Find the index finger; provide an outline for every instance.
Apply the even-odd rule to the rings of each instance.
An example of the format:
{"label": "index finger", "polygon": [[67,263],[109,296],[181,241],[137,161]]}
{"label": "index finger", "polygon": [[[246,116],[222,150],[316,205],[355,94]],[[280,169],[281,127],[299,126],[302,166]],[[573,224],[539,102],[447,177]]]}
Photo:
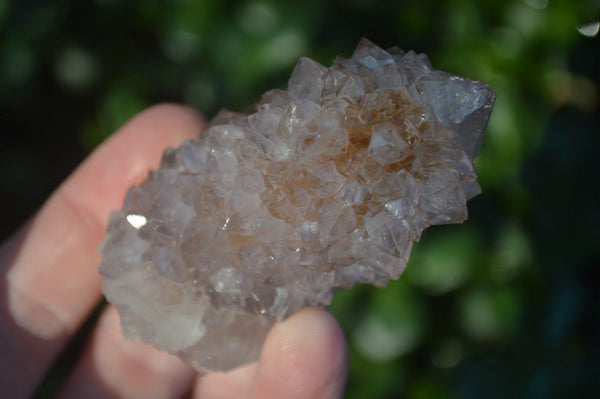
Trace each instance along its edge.
{"label": "index finger", "polygon": [[164,147],[179,144],[186,139],[197,136],[203,127],[202,119],[191,109],[173,105],[161,105],[149,109],[135,117],[102,145],[61,185],[29,223],[1,249],[0,266],[5,277],[0,283],[0,384],[11,398],[28,397],[45,370],[70,336],[76,330],[101,296],[101,279],[96,270],[101,260],[96,250],[105,233],[108,212],[120,208],[127,188],[143,180],[149,168],[156,168]]}

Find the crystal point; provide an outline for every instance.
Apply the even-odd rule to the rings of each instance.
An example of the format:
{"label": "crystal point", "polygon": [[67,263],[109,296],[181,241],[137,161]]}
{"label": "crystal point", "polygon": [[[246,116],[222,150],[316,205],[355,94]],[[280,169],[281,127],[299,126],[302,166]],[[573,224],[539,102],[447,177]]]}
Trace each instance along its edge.
{"label": "crystal point", "polygon": [[118,308],[125,334],[179,356],[199,371],[225,371],[257,359],[269,328],[306,305],[327,306],[334,290],[365,282],[380,286],[403,273],[412,245],[431,224],[458,223],[467,217],[466,200],[480,193],[472,160],[477,155],[495,97],[494,91],[486,84],[432,69],[427,56],[394,48],[384,50],[363,38],[350,59],[336,58],[329,69],[307,58],[301,58],[293,71],[287,90],[267,91],[252,113],[245,115],[224,111],[217,115],[200,138],[165,151],[161,165],[142,185],[130,188],[122,210],[111,214],[107,235],[101,247],[103,262],[99,270],[104,277],[103,290],[108,300]]}

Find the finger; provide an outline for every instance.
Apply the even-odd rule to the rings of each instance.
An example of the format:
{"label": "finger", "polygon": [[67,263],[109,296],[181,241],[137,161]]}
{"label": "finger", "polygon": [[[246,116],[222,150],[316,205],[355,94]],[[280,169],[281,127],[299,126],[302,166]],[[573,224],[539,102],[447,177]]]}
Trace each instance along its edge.
{"label": "finger", "polygon": [[239,367],[231,371],[224,373],[219,372],[215,373],[210,373],[205,376],[198,378],[193,389],[192,398],[197,399],[203,399],[207,398],[214,399],[239,398],[247,398],[251,390],[255,378],[257,374],[258,362]]}
{"label": "finger", "polygon": [[253,398],[329,399],[342,397],[346,381],[348,358],[346,342],[342,331],[335,319],[327,312],[318,308],[305,308],[282,323],[275,325],[268,337],[260,359],[253,390]]}
{"label": "finger", "polygon": [[96,250],[105,233],[108,211],[121,207],[126,188],[141,181],[149,168],[157,167],[163,147],[179,144],[185,139],[198,135],[203,123],[194,111],[180,106],[160,105],[147,110],[134,118],[103,144],[66,180],[48,200],[29,224],[24,228],[3,248],[0,259],[2,271],[7,276],[0,283],[0,344],[3,354],[0,358],[0,385],[15,393],[9,397],[28,396],[44,371],[68,338],[77,328],[99,299],[101,282],[96,269],[101,260]]}
{"label": "finger", "polygon": [[190,389],[191,383],[196,374],[194,370],[182,363],[178,358],[159,351],[148,345],[124,339],[121,330],[118,314],[113,306],[108,306],[103,312],[92,338],[79,364],[64,386],[59,398],[67,399],[74,398],[98,399],[121,398],[142,398],[146,399],[181,398]]}
{"label": "finger", "polygon": [[227,373],[212,373],[198,380],[194,388],[193,399],[209,398],[214,399],[237,398],[288,398],[307,399],[314,398],[325,399],[342,397],[347,373],[347,351],[345,339],[339,326],[333,317],[322,309],[308,308],[299,312],[283,322],[275,325],[267,337],[259,362],[239,368]]}

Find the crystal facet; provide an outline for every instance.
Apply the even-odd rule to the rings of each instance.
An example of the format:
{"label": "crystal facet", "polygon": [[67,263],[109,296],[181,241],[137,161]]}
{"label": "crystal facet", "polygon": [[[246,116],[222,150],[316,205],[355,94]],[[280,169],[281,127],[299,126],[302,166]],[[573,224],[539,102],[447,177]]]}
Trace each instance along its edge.
{"label": "crystal facet", "polygon": [[413,243],[429,225],[461,222],[467,218],[466,200],[480,192],[472,162],[478,152],[496,94],[488,85],[433,69],[426,56],[393,48],[384,50],[363,38],[350,59],[336,58],[329,69],[307,58],[301,58],[294,70],[287,89],[267,91],[253,113],[245,115],[225,111],[216,116],[202,137],[165,152],[159,170],[152,172],[144,183],[129,190],[122,210],[111,215],[106,239],[102,245],[103,262],[99,271],[104,277],[103,292],[119,311],[125,334],[175,354],[201,372],[227,370],[257,359],[267,332],[273,324],[307,305],[328,305],[333,290],[361,283],[385,285],[390,278],[398,278],[406,265]]}

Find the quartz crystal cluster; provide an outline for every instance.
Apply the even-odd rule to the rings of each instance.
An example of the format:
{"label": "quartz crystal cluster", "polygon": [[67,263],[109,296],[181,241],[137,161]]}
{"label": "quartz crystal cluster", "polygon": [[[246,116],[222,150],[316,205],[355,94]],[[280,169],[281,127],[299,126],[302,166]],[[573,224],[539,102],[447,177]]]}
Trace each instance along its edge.
{"label": "quartz crystal cluster", "polygon": [[334,290],[363,282],[381,286],[402,274],[413,244],[429,225],[460,222],[467,217],[466,201],[480,192],[472,162],[477,153],[496,94],[488,85],[433,69],[425,55],[393,48],[384,50],[363,38],[350,59],[336,58],[329,69],[308,58],[300,58],[289,81],[288,90],[269,90],[249,115],[224,111],[217,116],[199,139],[165,150],[160,168],[150,174],[145,182],[129,190],[122,210],[111,214],[107,235],[101,247],[104,294],[118,309],[126,335],[175,354],[201,372],[227,370],[257,359],[269,327],[307,305],[328,305]]}

